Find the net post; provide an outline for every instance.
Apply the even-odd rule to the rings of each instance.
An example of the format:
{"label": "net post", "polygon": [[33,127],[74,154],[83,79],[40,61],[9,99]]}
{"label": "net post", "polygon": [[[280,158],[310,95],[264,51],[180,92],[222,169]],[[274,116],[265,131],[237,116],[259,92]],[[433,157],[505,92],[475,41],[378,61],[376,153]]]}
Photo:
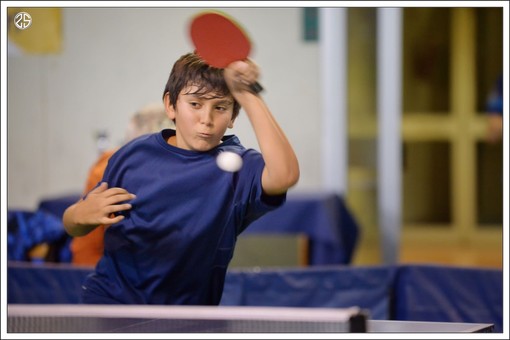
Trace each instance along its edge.
{"label": "net post", "polygon": [[361,312],[351,316],[349,319],[349,332],[354,333],[366,333],[367,331],[367,317],[365,313]]}

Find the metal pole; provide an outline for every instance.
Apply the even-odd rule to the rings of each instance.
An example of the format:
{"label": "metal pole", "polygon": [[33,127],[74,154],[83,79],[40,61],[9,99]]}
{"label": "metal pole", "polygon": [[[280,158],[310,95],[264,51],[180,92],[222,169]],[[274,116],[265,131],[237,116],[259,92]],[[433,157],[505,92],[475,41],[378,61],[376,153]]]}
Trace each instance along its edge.
{"label": "metal pole", "polygon": [[382,261],[386,264],[394,264],[398,262],[399,256],[401,225],[402,189],[402,140],[401,136],[402,90],[402,8],[379,8],[377,14],[377,92],[378,130],[378,208],[382,255]]}
{"label": "metal pole", "polygon": [[347,99],[347,49],[346,8],[319,8],[320,69],[321,77],[322,111],[322,179],[324,188],[345,195],[347,191],[348,155],[347,114],[346,115]]}

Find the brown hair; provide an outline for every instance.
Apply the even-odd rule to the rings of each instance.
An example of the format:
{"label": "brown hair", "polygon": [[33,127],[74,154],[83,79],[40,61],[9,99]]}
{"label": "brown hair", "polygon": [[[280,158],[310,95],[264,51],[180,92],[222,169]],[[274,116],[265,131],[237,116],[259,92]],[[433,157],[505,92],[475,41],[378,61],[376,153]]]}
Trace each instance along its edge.
{"label": "brown hair", "polygon": [[[210,92],[214,92],[222,96],[232,96],[223,76],[223,69],[213,67],[208,65],[195,53],[189,53],[180,57],[175,63],[170,74],[163,93],[163,99],[166,93],[169,93],[170,101],[175,109],[178,97],[183,88],[193,85],[198,87],[194,94],[205,94]],[[240,110],[240,104],[234,99],[233,113],[232,118],[236,118]]]}

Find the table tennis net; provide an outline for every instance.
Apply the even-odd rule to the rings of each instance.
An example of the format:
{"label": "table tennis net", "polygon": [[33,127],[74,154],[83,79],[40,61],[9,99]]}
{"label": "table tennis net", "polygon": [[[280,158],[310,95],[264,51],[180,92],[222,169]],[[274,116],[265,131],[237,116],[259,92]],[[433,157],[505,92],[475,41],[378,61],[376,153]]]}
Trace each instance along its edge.
{"label": "table tennis net", "polygon": [[8,305],[7,333],[201,333],[341,333],[366,332],[367,317],[364,312],[357,307],[343,308],[307,308],[216,306],[151,306],[85,305]]}

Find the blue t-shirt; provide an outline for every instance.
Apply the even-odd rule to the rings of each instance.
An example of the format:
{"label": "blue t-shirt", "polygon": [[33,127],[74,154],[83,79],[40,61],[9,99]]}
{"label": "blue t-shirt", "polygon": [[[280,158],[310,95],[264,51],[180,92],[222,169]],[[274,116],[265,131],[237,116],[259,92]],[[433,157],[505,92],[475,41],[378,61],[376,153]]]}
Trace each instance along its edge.
{"label": "blue t-shirt", "polygon": [[[220,302],[228,264],[232,257],[237,236],[252,222],[267,212],[285,203],[286,195],[268,196],[262,192],[261,177],[264,166],[262,155],[256,150],[244,148],[236,136],[232,135],[223,138],[223,143],[207,152],[199,152],[181,149],[167,143],[168,138],[176,132],[172,130],[163,130],[162,132],[143,136],[127,144],[116,152],[110,159],[102,180],[111,186],[124,188],[137,196],[131,203],[133,208],[125,213],[126,219],[107,228],[104,239],[104,255],[98,263],[95,272],[84,281],[82,298],[84,303],[96,303],[216,305]],[[243,167],[236,173],[222,171],[216,164],[217,153],[227,150],[238,153],[243,158]]]}

